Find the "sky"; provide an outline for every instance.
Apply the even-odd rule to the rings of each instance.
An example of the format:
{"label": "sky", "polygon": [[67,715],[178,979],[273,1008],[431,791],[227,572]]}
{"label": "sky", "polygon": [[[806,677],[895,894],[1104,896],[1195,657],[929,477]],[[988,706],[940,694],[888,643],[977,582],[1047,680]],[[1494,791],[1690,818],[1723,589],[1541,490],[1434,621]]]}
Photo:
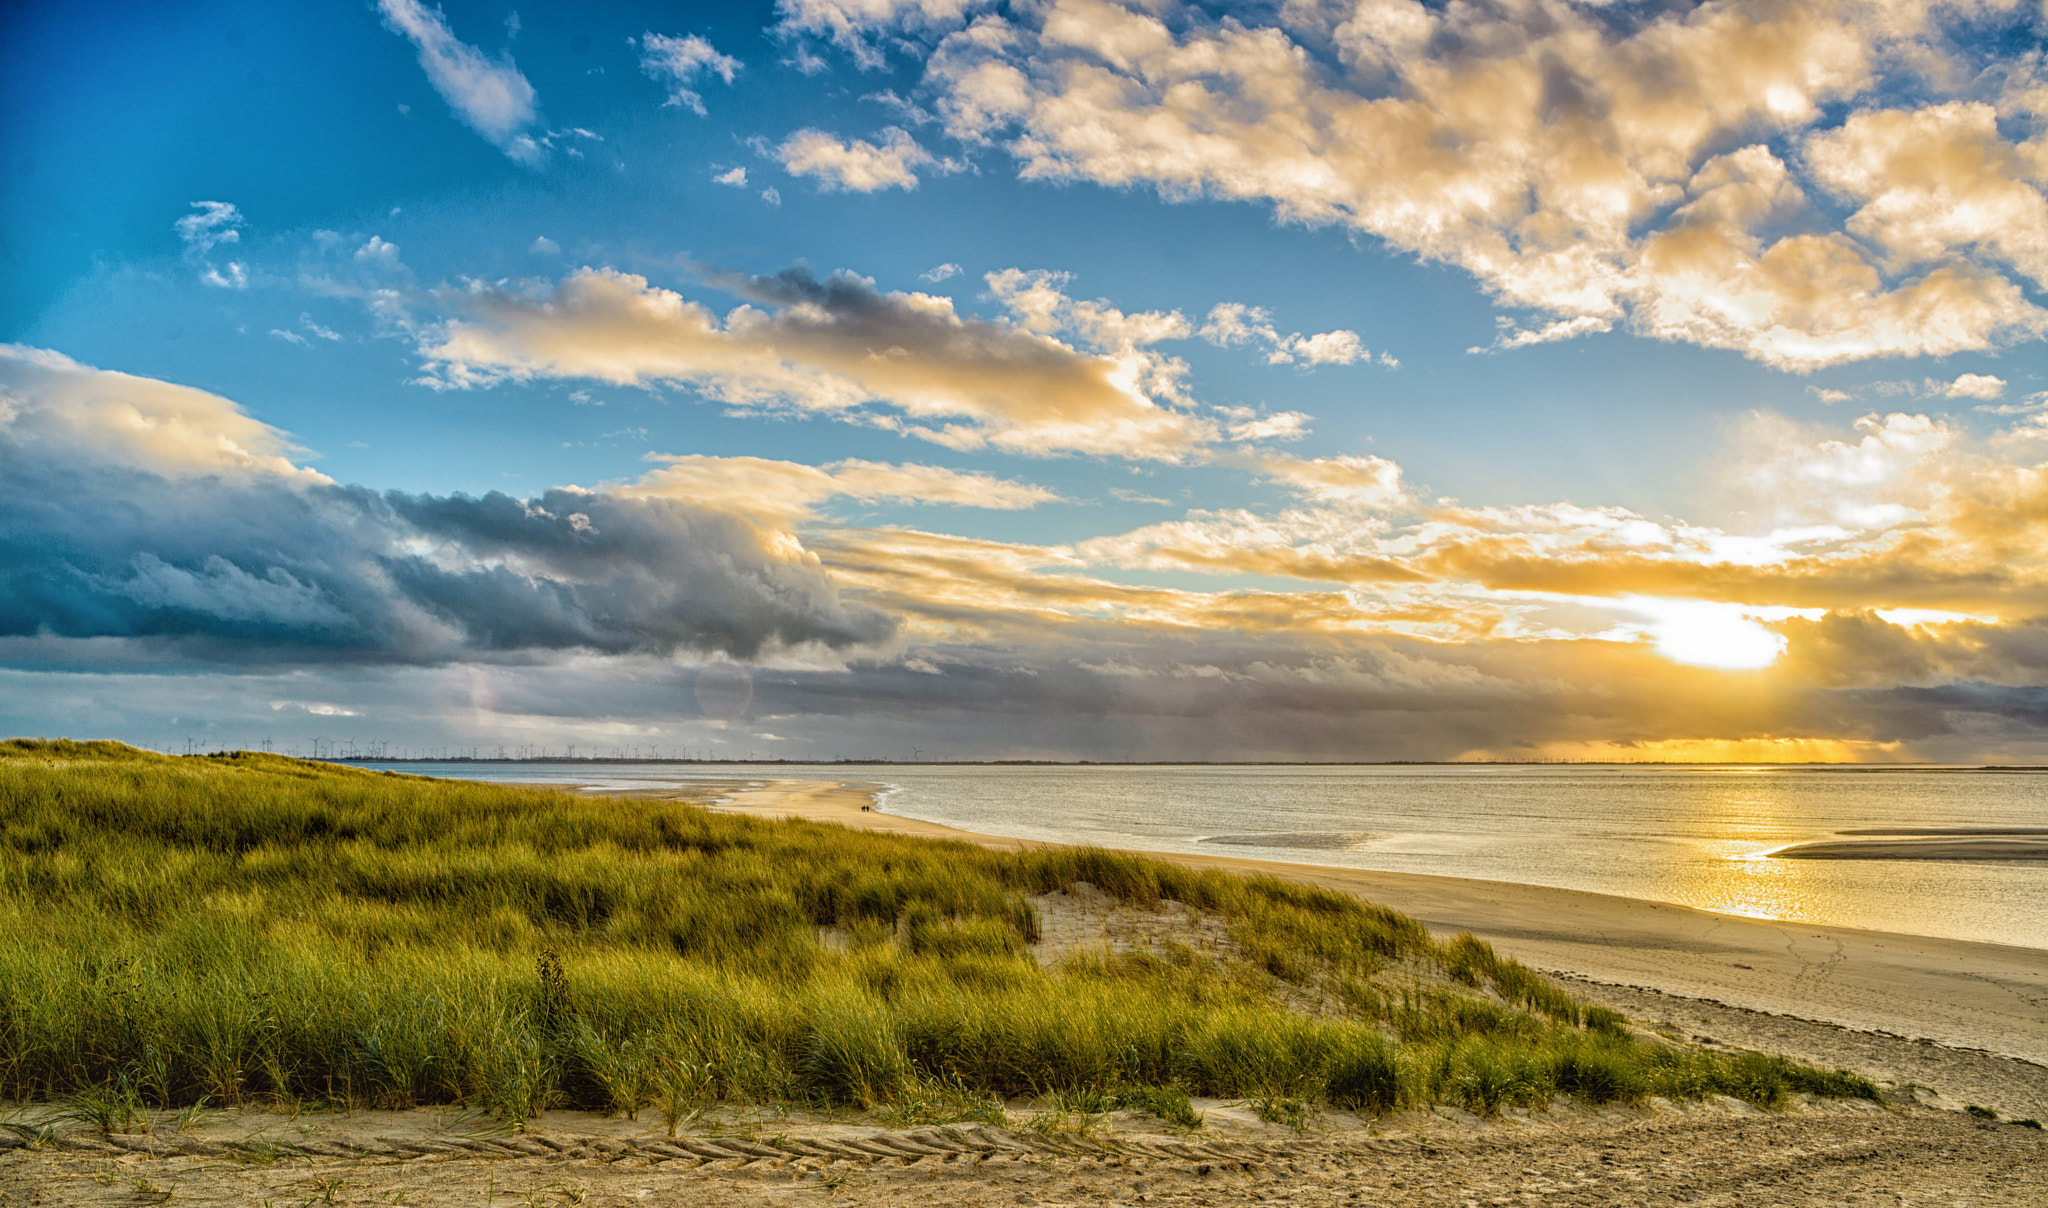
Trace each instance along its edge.
{"label": "sky", "polygon": [[0,39],[0,732],[118,739],[173,749],[678,755],[724,758],[2048,762],[2048,90],[2043,9],[2014,2],[1292,0],[1236,5],[1154,0],[786,0],[767,4],[74,2],[7,6]]}

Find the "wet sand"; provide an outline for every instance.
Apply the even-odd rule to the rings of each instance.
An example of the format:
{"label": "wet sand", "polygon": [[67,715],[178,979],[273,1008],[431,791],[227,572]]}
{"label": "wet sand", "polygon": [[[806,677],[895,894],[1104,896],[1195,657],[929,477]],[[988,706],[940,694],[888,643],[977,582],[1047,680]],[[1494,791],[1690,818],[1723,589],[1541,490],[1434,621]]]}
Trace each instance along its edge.
{"label": "wet sand", "polygon": [[1769,853],[1774,859],[2001,861],[2048,862],[2048,836],[2001,835],[1991,834],[1924,836],[1901,838],[1823,840],[1798,844]]}

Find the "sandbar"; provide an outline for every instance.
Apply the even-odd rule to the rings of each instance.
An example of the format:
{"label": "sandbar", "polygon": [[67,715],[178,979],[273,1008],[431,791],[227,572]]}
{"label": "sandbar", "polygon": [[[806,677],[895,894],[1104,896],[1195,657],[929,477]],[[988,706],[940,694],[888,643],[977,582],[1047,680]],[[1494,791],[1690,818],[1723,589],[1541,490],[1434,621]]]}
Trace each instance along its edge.
{"label": "sandbar", "polygon": [[2038,834],[1970,833],[1889,838],[1823,840],[1797,844],[1768,853],[1771,858],[1790,859],[1865,860],[2006,861],[2048,862],[2048,835]]}

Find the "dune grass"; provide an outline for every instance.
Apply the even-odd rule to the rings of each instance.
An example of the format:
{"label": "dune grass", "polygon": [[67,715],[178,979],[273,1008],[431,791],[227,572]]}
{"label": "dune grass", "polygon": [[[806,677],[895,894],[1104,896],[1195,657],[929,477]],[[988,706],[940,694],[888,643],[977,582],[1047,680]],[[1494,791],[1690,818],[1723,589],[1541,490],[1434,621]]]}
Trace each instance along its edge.
{"label": "dune grass", "polygon": [[[1468,935],[1444,945],[1398,912],[1274,878],[1244,878],[1089,848],[999,854],[970,845],[716,814],[683,803],[595,801],[547,791],[395,776],[247,752],[169,758],[113,744],[15,740],[0,745],[0,1098],[62,1102],[106,1128],[144,1112],[206,1102],[398,1107],[463,1102],[520,1122],[549,1105],[659,1115],[672,1130],[717,1103],[852,1105],[906,1121],[1002,1118],[999,1100],[1035,1094],[1082,1113],[1121,1105],[1190,1126],[1189,1095],[1241,1098],[1295,1123],[1325,1106],[1376,1112],[1439,1101],[1486,1113],[1568,1092],[1597,1102],[1726,1093],[1769,1106],[1793,1091],[1872,1096],[1868,1082],[1771,1057],[1727,1057],[1650,1042]],[[1126,904],[1178,901],[1227,919],[1237,956],[1222,961],[1190,951],[1076,959],[1042,970],[1028,951],[1039,927],[1030,896],[1086,882]],[[1342,1006],[1313,1016],[1284,1006],[1303,986]]]}

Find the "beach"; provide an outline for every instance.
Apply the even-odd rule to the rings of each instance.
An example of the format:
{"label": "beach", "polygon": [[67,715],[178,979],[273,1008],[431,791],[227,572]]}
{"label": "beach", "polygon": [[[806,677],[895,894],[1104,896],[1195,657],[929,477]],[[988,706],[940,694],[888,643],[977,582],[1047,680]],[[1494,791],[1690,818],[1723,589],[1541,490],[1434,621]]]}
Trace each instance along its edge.
{"label": "beach", "polygon": [[[1412,915],[1440,934],[1469,931],[1535,968],[1575,982],[1574,990],[1640,1019],[1665,1020],[1691,1038],[1705,1036],[1734,1047],[1768,1049],[1822,1064],[1848,1066],[1889,1081],[1927,1088],[1927,1101],[1956,1111],[1973,1102],[2013,1115],[2048,1118],[2048,950],[1715,914],[1671,904],[1530,885],[1275,862],[1237,857],[1149,852],[1150,857],[1252,875],[1272,875],[1366,898]],[[853,828],[965,841],[1003,851],[1039,846],[1035,841],[971,832],[880,811],[869,791],[832,780],[785,780],[717,796],[693,793],[719,811],[830,822]],[[624,796],[680,796],[670,790],[646,790]]]}
{"label": "beach", "polygon": [[[547,1110],[515,1129],[474,1104],[387,1110],[247,1101],[233,1108],[148,1111],[137,1125],[106,1129],[0,1112],[0,1207],[152,1203],[489,1205],[816,1204],[847,1208],[1285,1203],[1333,1208],[1370,1204],[1447,1208],[1534,1203],[1594,1207],[1675,1203],[1771,1208],[1867,1202],[1985,1206],[2039,1205],[2048,1134],[2016,1122],[2048,1116],[2048,953],[2026,948],[1735,918],[1630,898],[1503,883],[1208,856],[1146,853],[1191,866],[1314,884],[1411,913],[1440,935],[1468,931],[1564,981],[1575,995],[1622,1012],[1641,1041],[1780,1054],[1870,1078],[1876,1098],[1795,1094],[1763,1107],[1721,1093],[1609,1102],[1563,1094],[1479,1116],[1441,1102],[1358,1114],[1325,1104],[1292,1121],[1247,1100],[1193,1098],[1194,1128],[1138,1109],[1070,1114],[1045,1095],[1010,1100],[998,1119],[935,1120],[807,1102],[709,1104],[669,1131],[655,1111]],[[962,830],[878,810],[873,790],[828,779],[584,791],[586,797],[687,800],[726,814],[811,821],[1015,851],[1054,844]],[[1222,922],[1177,904],[1123,906],[1078,881],[1031,899],[1045,927],[1035,957],[1054,962],[1115,940],[1111,915],[1192,946],[1229,942]]]}

